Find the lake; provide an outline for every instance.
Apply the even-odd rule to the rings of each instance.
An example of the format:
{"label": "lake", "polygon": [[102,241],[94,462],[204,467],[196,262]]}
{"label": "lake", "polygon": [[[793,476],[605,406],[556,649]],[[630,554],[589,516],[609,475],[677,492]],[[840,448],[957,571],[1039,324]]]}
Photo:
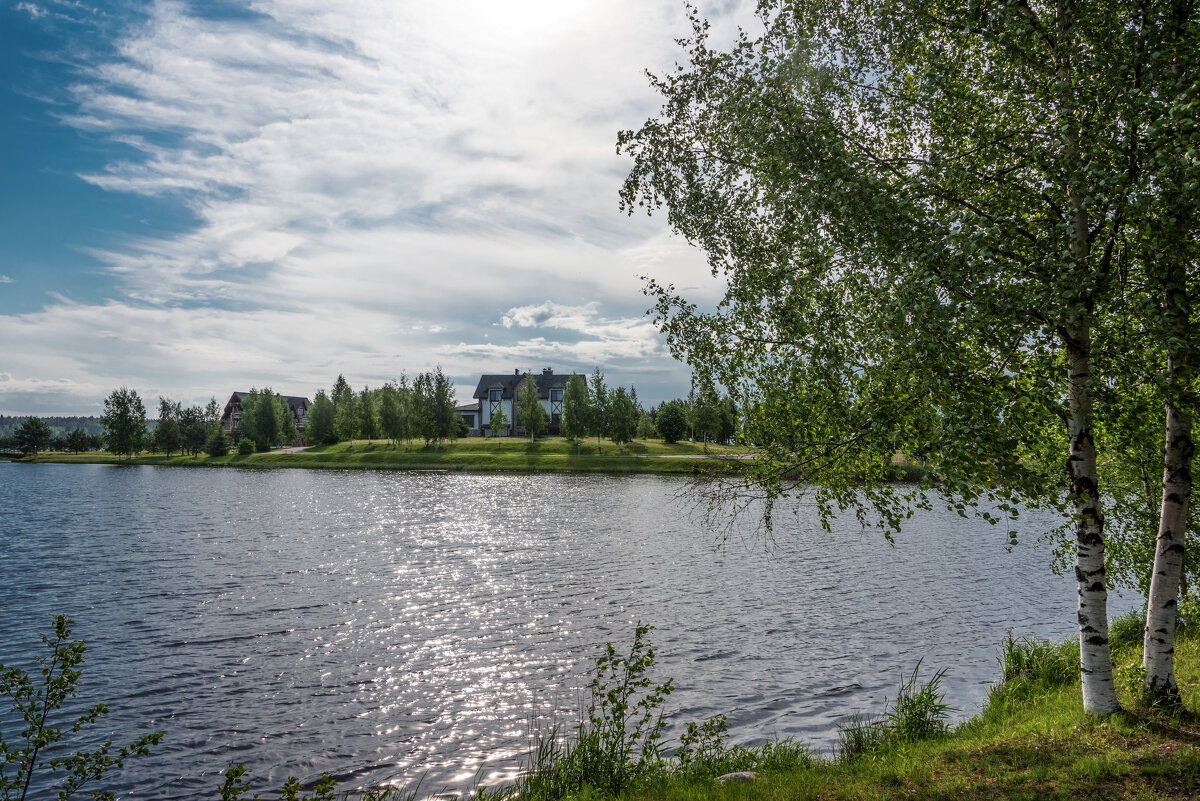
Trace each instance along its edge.
{"label": "lake", "polygon": [[[361,471],[194,469],[100,465],[0,464],[0,500],[5,511],[0,539],[0,662],[30,667],[55,612],[75,618],[74,636],[87,641],[83,701],[111,706],[101,731],[120,743],[159,728],[167,734],[151,756],[135,760],[110,785],[126,798],[214,797],[226,764],[239,761],[274,791],[289,774],[308,780],[329,772],[348,784],[421,781],[422,792],[458,791],[510,777],[529,744],[531,725],[569,719],[579,707],[588,672],[606,640],[627,648],[638,620],[655,625],[656,678],[674,677],[677,690],[667,701],[672,731],[715,714],[727,714],[734,743],[795,736],[827,751],[836,740],[837,721],[854,712],[880,713],[906,670],[946,671],[944,686],[961,719],[979,710],[997,674],[998,644],[1007,632],[1057,638],[1074,634],[1074,577],[1054,576],[1036,536],[1056,523],[1042,513],[1021,518],[1021,544],[1008,552],[1006,531],[947,512],[919,513],[891,547],[880,534],[845,521],[826,534],[809,510],[780,516],[770,544],[748,532],[723,544],[696,519],[682,480],[650,476],[503,476]],[[1132,608],[1137,598],[1113,599],[1113,613]]]}

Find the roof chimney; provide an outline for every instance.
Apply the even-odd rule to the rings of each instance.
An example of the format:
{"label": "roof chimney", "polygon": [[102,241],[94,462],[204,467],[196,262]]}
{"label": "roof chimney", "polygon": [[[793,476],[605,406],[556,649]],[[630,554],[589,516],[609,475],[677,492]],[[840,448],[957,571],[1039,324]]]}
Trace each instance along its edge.
{"label": "roof chimney", "polygon": [[548,376],[553,374],[553,372],[552,368],[548,367],[547,367],[543,369],[543,374],[544,376]]}
{"label": "roof chimney", "polygon": [[520,370],[518,369],[514,369],[514,374],[515,376],[519,376],[520,374]]}

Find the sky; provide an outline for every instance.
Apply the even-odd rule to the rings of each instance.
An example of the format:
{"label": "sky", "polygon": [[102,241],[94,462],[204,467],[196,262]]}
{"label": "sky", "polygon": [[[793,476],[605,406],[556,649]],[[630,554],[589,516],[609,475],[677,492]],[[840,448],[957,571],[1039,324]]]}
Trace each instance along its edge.
{"label": "sky", "polygon": [[[441,367],[468,401],[480,374],[551,368],[558,372],[603,370],[608,384],[635,385],[643,402],[686,395],[691,373],[672,359],[647,310],[642,275],[673,283],[690,298],[706,304],[721,296],[701,253],[670,233],[665,214],[627,216],[618,207],[618,190],[632,163],[614,149],[618,131],[638,127],[662,105],[643,72],[666,73],[684,54],[674,40],[689,31],[684,4],[675,0],[279,0],[168,2],[0,0],[0,414],[98,414],[104,397],[120,385],[135,388],[151,408],[160,394],[189,405],[257,386],[310,397],[342,374],[358,389]],[[698,3],[718,39],[753,23],[752,0]]]}

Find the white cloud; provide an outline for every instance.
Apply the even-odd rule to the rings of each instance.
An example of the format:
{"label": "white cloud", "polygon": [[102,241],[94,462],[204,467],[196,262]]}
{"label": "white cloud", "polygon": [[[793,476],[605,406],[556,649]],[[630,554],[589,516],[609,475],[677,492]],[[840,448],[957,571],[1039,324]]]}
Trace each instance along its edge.
{"label": "white cloud", "polygon": [[33,3],[27,2],[20,2],[14,8],[18,11],[23,11],[29,14],[29,16],[35,19],[45,17],[49,12],[45,9]]}
{"label": "white cloud", "polygon": [[[661,381],[664,396],[686,391],[686,379],[645,317],[640,275],[653,273],[710,300],[716,291],[700,255],[664,232],[665,218],[624,217],[615,196],[628,165],[613,154],[617,130],[638,125],[658,106],[641,69],[667,70],[679,53],[673,39],[688,30],[682,6],[673,0],[596,0],[401,4],[346,0],[254,0],[255,20],[194,17],[188,4],[167,1],[148,6],[148,17],[114,44],[118,56],[88,69],[73,90],[77,106],[64,122],[133,147],[135,155],[82,178],[109,191],[141,194],[189,206],[199,223],[181,234],[141,236],[89,252],[116,277],[121,295],[108,303],[81,306],[57,300],[37,314],[0,317],[0,341],[17,343],[1,366],[18,376],[66,376],[79,396],[126,383],[194,400],[254,381],[308,393],[342,371],[357,384],[441,364],[452,376],[546,362],[580,367],[605,366],[619,383]],[[721,18],[749,20],[752,1],[724,7]]]}
{"label": "white cloud", "polygon": [[15,281],[9,276],[0,274],[0,284],[5,284],[12,283]]}

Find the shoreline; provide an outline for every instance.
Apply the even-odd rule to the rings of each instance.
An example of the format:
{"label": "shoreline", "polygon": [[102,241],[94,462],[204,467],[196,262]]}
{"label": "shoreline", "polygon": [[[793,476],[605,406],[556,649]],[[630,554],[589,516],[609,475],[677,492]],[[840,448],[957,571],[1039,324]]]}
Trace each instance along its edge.
{"label": "shoreline", "polygon": [[234,453],[224,457],[144,455],[128,459],[101,453],[73,454],[40,454],[35,458],[12,458],[7,461],[25,464],[77,464],[142,465],[196,468],[285,469],[357,469],[494,474],[578,473],[591,474],[713,475],[739,469],[736,465],[747,460],[748,455],[704,454],[587,454],[498,452],[494,453],[456,450],[401,450],[372,448],[363,450],[272,452],[241,456]]}
{"label": "shoreline", "polygon": [[[614,445],[598,445],[593,441],[577,445],[562,437],[549,437],[532,442],[522,438],[468,439],[449,442],[440,448],[391,445],[384,441],[362,441],[304,448],[285,448],[243,456],[233,452],[224,457],[141,454],[130,459],[101,452],[74,454],[58,452],[44,453],[32,458],[0,453],[0,459],[21,463],[143,465],[198,468],[287,469],[358,469],[453,472],[479,474],[557,474],[715,476],[737,474],[754,465],[756,453],[749,447],[687,442],[633,441],[620,450]],[[895,483],[919,482],[926,475],[923,469],[896,456],[888,480]]]}

